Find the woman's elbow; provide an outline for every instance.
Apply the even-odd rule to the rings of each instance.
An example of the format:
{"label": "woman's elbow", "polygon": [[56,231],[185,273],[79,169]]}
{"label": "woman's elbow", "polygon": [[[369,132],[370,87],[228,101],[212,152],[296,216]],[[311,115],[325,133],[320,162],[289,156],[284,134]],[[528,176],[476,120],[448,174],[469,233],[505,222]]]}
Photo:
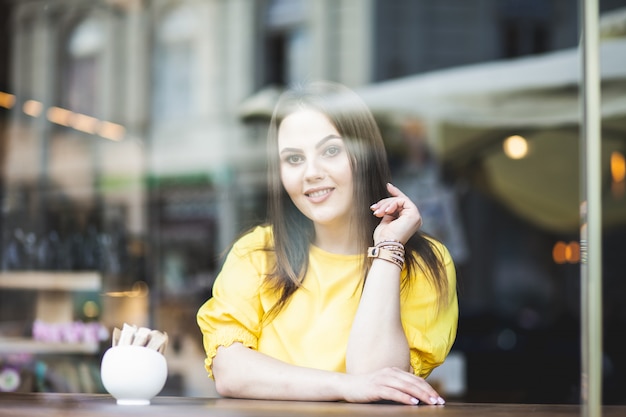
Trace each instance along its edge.
{"label": "woman's elbow", "polygon": [[228,383],[227,378],[218,377],[214,375],[215,389],[219,396],[224,397],[234,397],[232,387],[230,383]]}
{"label": "woman's elbow", "polygon": [[223,397],[237,397],[239,392],[238,388],[239,384],[237,376],[238,372],[235,364],[230,363],[232,354],[231,356],[228,348],[219,347],[216,355],[213,360],[212,367],[212,372],[215,383],[216,392]]}
{"label": "woman's elbow", "polygon": [[213,373],[213,377],[215,385],[215,389],[218,395],[222,397],[233,397],[234,390],[233,385],[228,375],[222,372],[217,371],[214,366]]}
{"label": "woman's elbow", "polygon": [[233,377],[227,370],[219,369],[219,367],[213,366],[213,377],[214,379],[216,392],[222,397],[237,397],[238,395],[237,382]]}

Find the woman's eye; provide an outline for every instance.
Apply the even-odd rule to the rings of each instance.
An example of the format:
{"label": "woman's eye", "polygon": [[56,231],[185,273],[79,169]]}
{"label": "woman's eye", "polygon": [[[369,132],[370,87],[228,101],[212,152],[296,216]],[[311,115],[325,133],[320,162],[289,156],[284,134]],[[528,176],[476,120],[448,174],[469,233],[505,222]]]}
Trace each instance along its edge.
{"label": "woman's eye", "polygon": [[285,158],[285,160],[290,164],[297,164],[303,161],[303,157],[300,155],[290,155]]}
{"label": "woman's eye", "polygon": [[338,146],[329,146],[325,151],[325,155],[330,156],[334,156],[340,153],[341,152],[341,148]]}

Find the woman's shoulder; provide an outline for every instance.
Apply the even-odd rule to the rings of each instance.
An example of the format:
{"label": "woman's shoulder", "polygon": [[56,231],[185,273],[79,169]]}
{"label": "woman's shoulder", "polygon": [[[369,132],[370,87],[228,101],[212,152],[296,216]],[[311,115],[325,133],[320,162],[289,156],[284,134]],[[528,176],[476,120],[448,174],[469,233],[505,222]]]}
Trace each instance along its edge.
{"label": "woman's shoulder", "polygon": [[265,250],[270,249],[273,245],[273,235],[271,226],[267,225],[260,225],[243,232],[242,234],[236,241],[233,246],[233,250],[241,254],[248,252],[259,250]]}

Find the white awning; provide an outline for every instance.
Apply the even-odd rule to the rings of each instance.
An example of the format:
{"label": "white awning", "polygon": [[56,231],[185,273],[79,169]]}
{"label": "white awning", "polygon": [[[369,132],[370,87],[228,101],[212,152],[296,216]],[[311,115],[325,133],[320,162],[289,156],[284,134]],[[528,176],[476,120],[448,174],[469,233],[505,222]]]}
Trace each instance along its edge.
{"label": "white awning", "polygon": [[[485,174],[488,189],[512,210],[535,224],[555,231],[572,232],[579,228],[579,127],[581,116],[579,89],[581,78],[581,58],[578,48],[548,54],[462,67],[402,78],[367,86],[357,91],[376,115],[398,119],[415,118],[423,122],[432,148],[443,162],[453,167],[479,163]],[[605,183],[610,184],[609,159],[612,152],[626,153],[626,39],[605,40],[601,46],[603,161]],[[603,214],[606,225],[626,224],[626,196],[617,199],[607,188]],[[503,154],[501,144],[506,137],[513,134],[520,134],[529,140],[531,152],[524,160],[511,160]]]}
{"label": "white awning", "polygon": [[[463,146],[466,140],[475,140],[476,134],[486,130],[523,128],[552,127],[562,125],[577,125],[580,120],[580,106],[578,88],[581,78],[581,58],[578,48],[548,54],[460,67],[378,83],[357,90],[373,111],[378,114],[411,115],[427,121],[432,128],[430,140],[436,150],[446,154]],[[626,39],[604,41],[601,47],[602,107],[603,117],[608,120],[626,117]],[[455,130],[459,126],[469,129],[467,134]],[[445,129],[449,124],[451,131]]]}

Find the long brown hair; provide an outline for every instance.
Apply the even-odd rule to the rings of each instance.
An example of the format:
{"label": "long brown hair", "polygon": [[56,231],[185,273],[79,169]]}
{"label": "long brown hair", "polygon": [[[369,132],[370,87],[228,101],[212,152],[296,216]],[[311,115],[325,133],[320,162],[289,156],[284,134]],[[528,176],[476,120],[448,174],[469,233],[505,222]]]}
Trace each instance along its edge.
{"label": "long brown hair", "polygon": [[[392,179],[381,133],[371,112],[358,95],[351,90],[339,84],[327,82],[315,82],[288,90],[281,95],[272,115],[268,132],[268,222],[273,231],[273,248],[266,248],[274,251],[276,258],[275,269],[267,275],[266,282],[279,292],[279,299],[268,315],[273,315],[285,306],[293,293],[300,287],[308,267],[309,248],[314,236],[313,223],[296,208],[282,185],[278,151],[278,130],[281,122],[288,114],[303,108],[316,110],[327,116],[343,139],[349,155],[354,184],[354,201],[356,224],[363,226],[353,231],[361,253],[365,254],[368,246],[372,244],[373,231],[381,220],[371,214],[370,205],[389,196],[385,185]],[[438,292],[440,305],[445,305],[448,284],[441,254],[436,254],[435,246],[419,231],[405,244],[407,277],[411,276],[416,267],[422,270]],[[363,268],[365,277],[371,263],[364,255]],[[410,284],[410,280],[404,279],[403,287]]]}

